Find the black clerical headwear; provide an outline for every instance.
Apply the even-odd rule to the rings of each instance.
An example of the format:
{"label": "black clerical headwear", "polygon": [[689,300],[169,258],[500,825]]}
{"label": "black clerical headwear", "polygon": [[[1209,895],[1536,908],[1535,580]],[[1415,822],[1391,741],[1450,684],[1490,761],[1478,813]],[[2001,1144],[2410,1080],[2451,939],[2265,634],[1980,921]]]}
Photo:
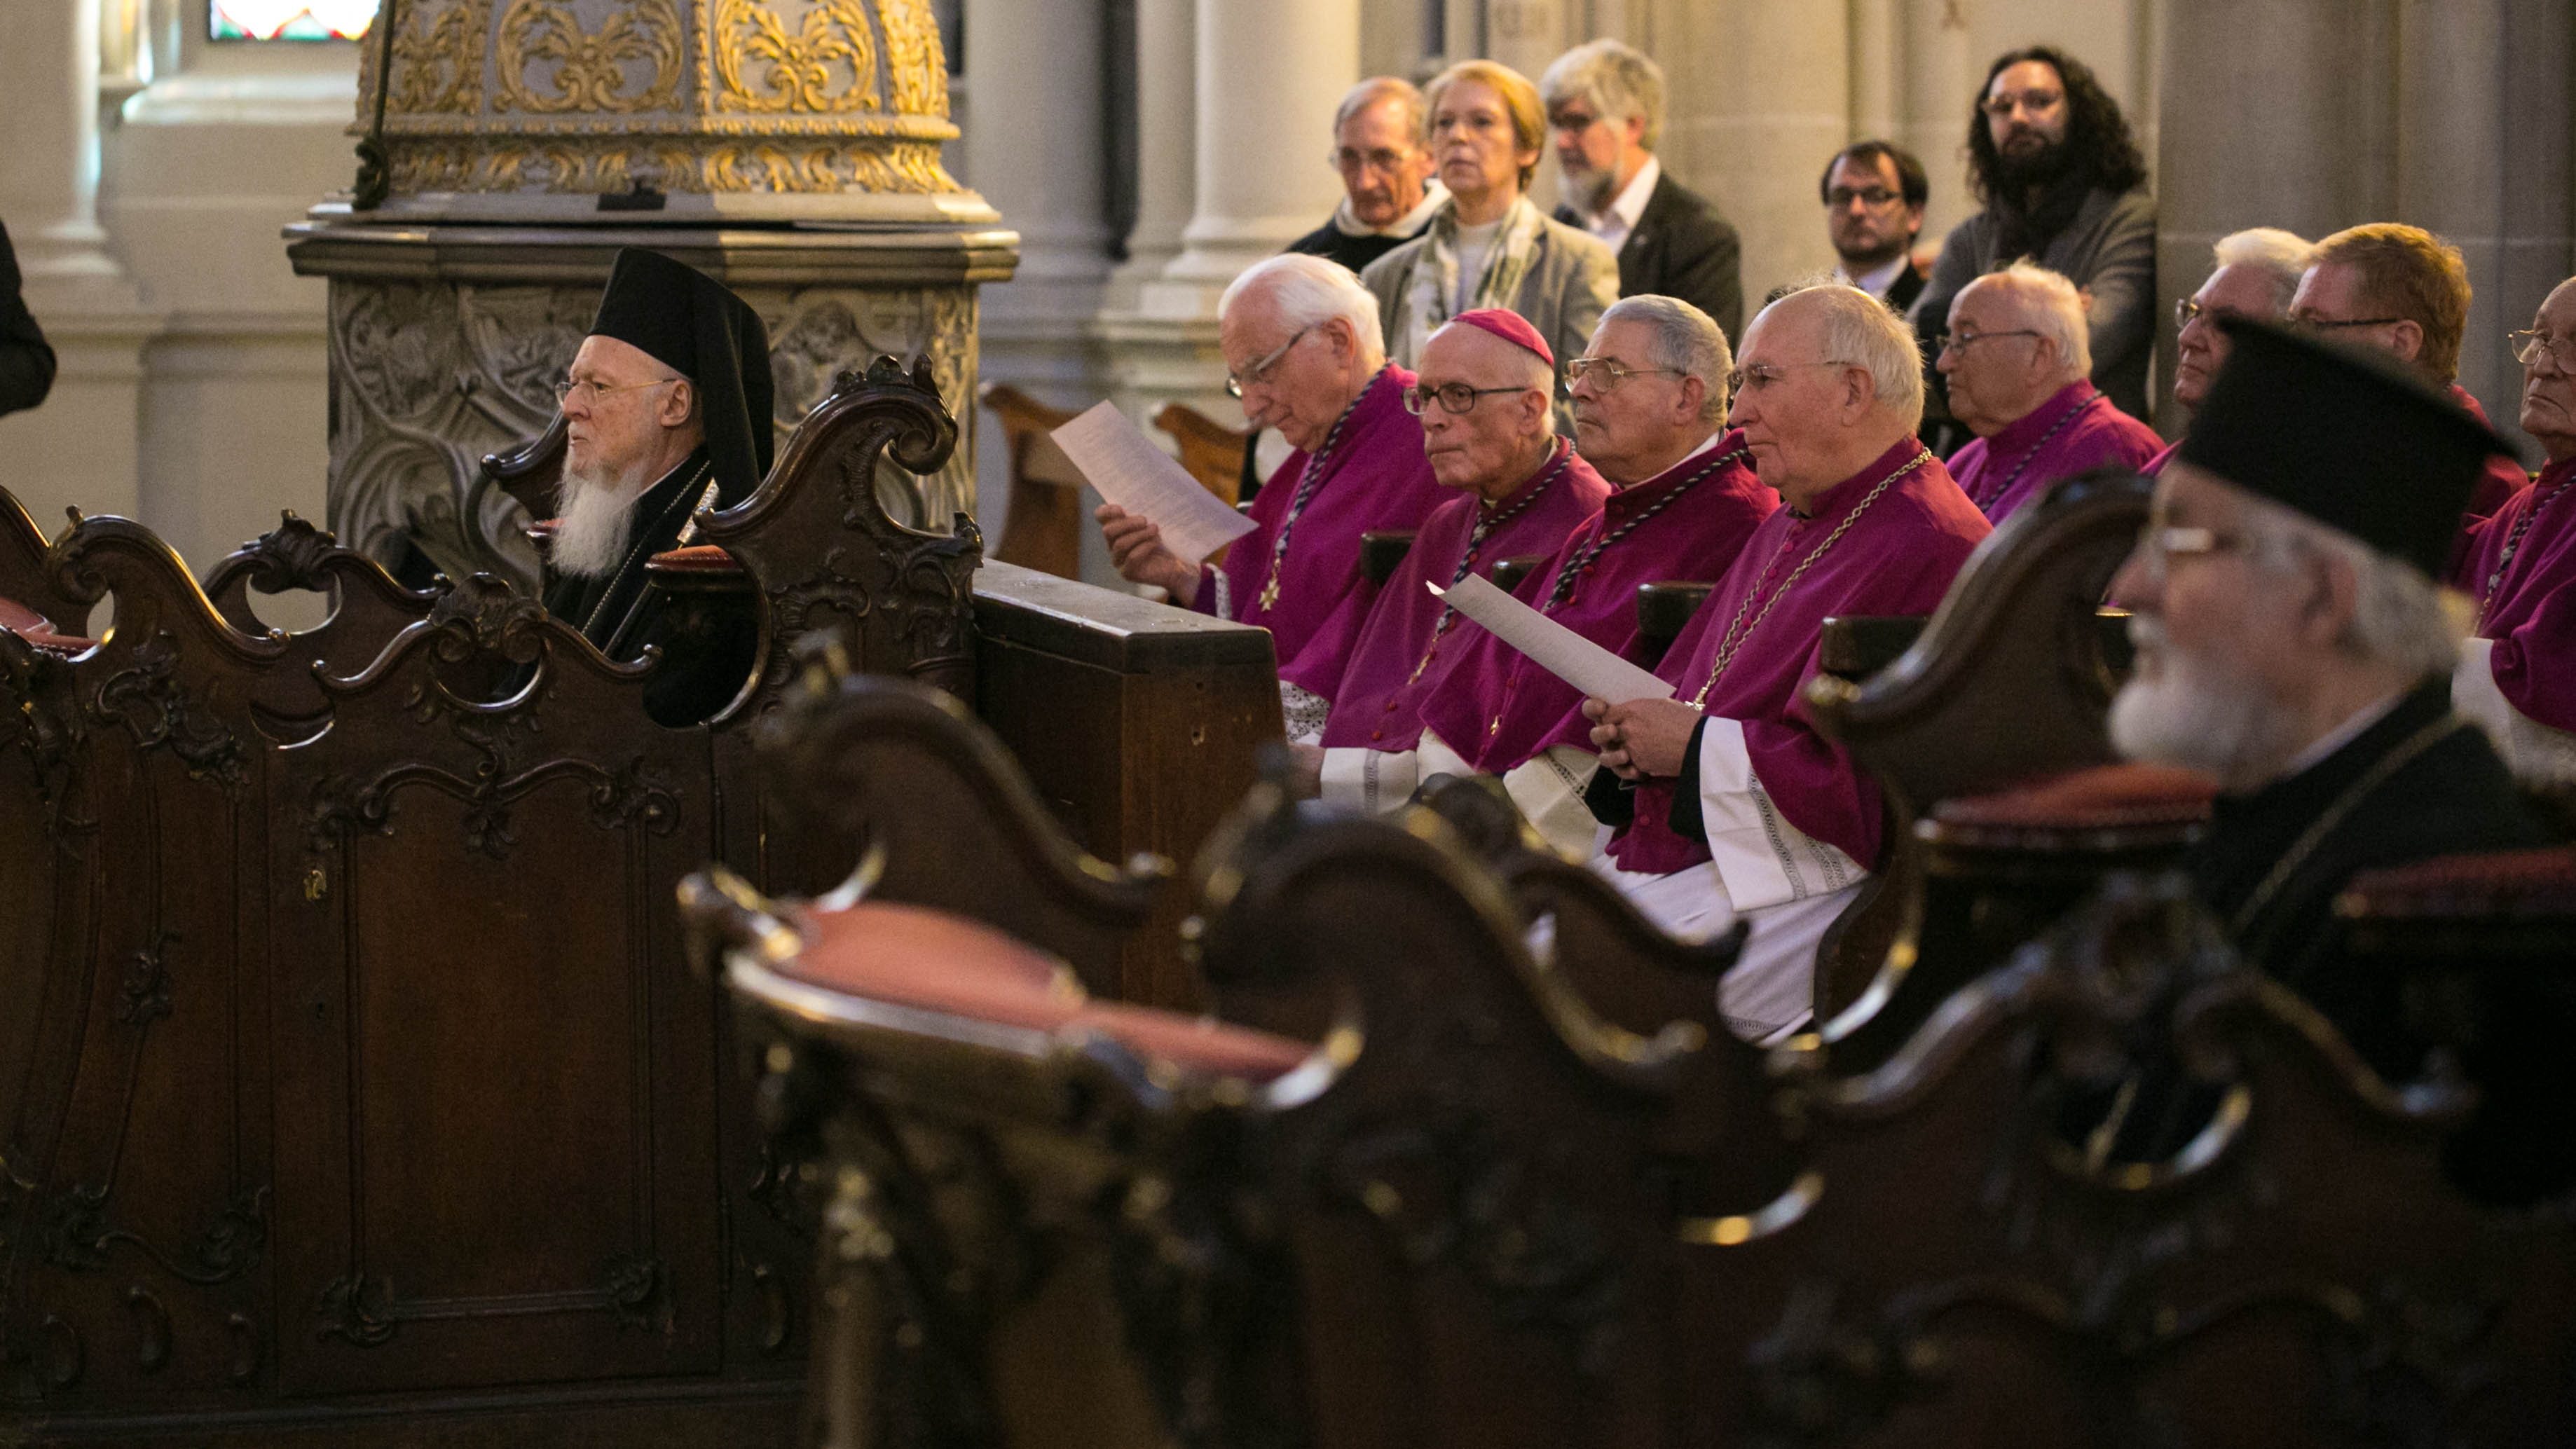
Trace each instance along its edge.
{"label": "black clerical headwear", "polygon": [[2182,460],[2329,525],[2439,578],[2463,512],[2491,454],[2511,450],[2487,428],[2387,360],[2248,319],[2229,317],[2219,322],[2233,345],[2176,455]]}
{"label": "black clerical headwear", "polygon": [[694,382],[722,507],[746,500],[770,468],[774,450],[774,392],[765,328],[751,307],[728,289],[691,267],[651,251],[624,247],[617,253],[591,334],[611,337],[636,347]]}

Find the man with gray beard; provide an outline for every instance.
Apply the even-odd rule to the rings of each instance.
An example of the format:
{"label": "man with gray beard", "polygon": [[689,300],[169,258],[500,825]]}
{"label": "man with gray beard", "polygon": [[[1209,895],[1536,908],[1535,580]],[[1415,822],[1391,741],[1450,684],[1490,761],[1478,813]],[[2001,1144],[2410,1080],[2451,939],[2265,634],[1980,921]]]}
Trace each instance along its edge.
{"label": "man with gray beard", "polygon": [[[2457,519],[2497,442],[2492,434],[2415,380],[2352,352],[2245,318],[2222,320],[2232,348],[2179,452],[2159,477],[2151,520],[2112,593],[2135,611],[2136,674],[2113,704],[2112,740],[2124,755],[2205,770],[2220,786],[2212,829],[2188,863],[2195,889],[2248,960],[2307,997],[2387,1081],[2419,1078],[2435,1043],[2407,1005],[2404,981],[2350,964],[2332,903],[2356,873],[2456,854],[2539,846],[2549,842],[2481,730],[2452,711],[2448,684],[2466,621],[2433,584]],[[2530,1061],[2480,1061],[2473,1050],[2464,1064],[2490,1087],[2489,1106],[2454,1154],[2454,1171],[2495,1196],[2523,1196],[2542,1187],[2532,1155],[2497,1144],[2527,1141],[2541,1119],[2565,1116],[2564,1095],[2534,1091]],[[2179,1142],[2198,1093],[2142,1093],[2130,1126],[2151,1142]],[[2476,1011],[2492,1021],[2501,1006],[2489,998]]]}
{"label": "man with gray beard", "polygon": [[667,640],[661,598],[645,588],[645,566],[652,556],[687,543],[698,509],[736,506],[750,496],[771,465],[773,391],[765,329],[748,304],[702,273],[658,254],[630,248],[618,252],[597,318],[557,391],[568,430],[558,519],[549,551],[545,606],[615,661],[632,662],[651,644],[663,644],[663,661],[645,696],[648,709],[662,723],[694,723],[721,708],[750,676],[751,620],[718,620],[712,637]]}

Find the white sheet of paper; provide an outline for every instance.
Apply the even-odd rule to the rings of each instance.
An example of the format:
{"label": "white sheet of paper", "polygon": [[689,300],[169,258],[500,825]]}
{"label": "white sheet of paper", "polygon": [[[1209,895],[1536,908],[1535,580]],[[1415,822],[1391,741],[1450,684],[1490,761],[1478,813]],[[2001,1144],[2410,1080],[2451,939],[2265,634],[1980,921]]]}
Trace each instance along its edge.
{"label": "white sheet of paper", "polygon": [[1426,581],[1426,588],[1543,668],[1592,697],[1618,704],[1641,698],[1672,698],[1674,686],[1527,606],[1479,574],[1472,574],[1448,591]]}
{"label": "white sheet of paper", "polygon": [[1159,526],[1164,543],[1176,556],[1195,564],[1255,527],[1251,520],[1217,498],[1145,435],[1113,404],[1105,400],[1053,431],[1052,437],[1095,489],[1110,502]]}

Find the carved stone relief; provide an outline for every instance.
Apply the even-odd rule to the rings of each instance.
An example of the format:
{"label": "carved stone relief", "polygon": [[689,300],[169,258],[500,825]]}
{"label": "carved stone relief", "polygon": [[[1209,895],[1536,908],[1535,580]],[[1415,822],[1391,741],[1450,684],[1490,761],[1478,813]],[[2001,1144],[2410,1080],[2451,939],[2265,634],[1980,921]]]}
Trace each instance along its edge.
{"label": "carved stone relief", "polygon": [[[329,526],[348,545],[388,565],[399,564],[406,541],[454,579],[489,571],[532,593],[539,563],[524,534],[526,512],[482,477],[481,458],[535,437],[554,415],[553,384],[564,374],[597,306],[597,287],[379,281],[335,276],[331,288],[332,330]],[[780,442],[829,391],[835,374],[881,354],[930,357],[942,399],[964,422],[957,452],[936,475],[919,479],[888,462],[877,482],[891,516],[924,529],[946,531],[957,513],[975,510],[971,391],[977,368],[977,303],[972,287],[743,286],[736,289],[759,311],[769,332],[776,385],[775,427]]]}

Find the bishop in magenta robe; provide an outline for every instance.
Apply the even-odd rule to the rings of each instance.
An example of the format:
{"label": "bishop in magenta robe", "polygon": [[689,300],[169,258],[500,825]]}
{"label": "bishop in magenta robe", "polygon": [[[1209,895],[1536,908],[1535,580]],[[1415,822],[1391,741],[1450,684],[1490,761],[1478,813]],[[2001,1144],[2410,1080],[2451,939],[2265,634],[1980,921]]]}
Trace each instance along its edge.
{"label": "bishop in magenta robe", "polygon": [[1803,686],[1819,672],[1823,619],[1837,615],[1925,615],[1936,607],[1960,567],[1992,526],[1910,432],[1870,465],[1820,493],[1809,510],[1783,507],[1764,522],[1656,671],[1698,713],[1679,773],[1620,789],[1605,770],[1592,783],[1596,811],[1617,827],[1601,862],[1604,873],[1650,916],[1678,934],[1712,935],[1744,917],[1755,921],[1754,935],[1724,985],[1724,1006],[1739,1035],[1763,1041],[1796,1027],[1809,1015],[1816,945],[1883,856],[1881,791],[1842,747],[1817,732],[1803,702]]}
{"label": "bishop in magenta robe", "polygon": [[2000,524],[2023,505],[2058,482],[2105,465],[2141,470],[2165,451],[2165,443],[2153,429],[2112,405],[2087,379],[2078,378],[1993,435],[1973,439],[1954,454],[1947,465],[1959,486],[1992,523]]}
{"label": "bishop in magenta robe", "polygon": [[[1739,434],[1714,435],[1673,467],[1613,493],[1518,590],[1518,599],[1589,640],[1634,662],[1643,662],[1636,601],[1642,584],[1673,581],[1710,582],[1722,576],[1778,502],[1752,473]],[[1423,705],[1419,771],[1497,775],[1522,813],[1553,845],[1579,857],[1592,854],[1596,825],[1582,797],[1596,762],[1579,691],[1480,630]]]}
{"label": "bishop in magenta robe", "polygon": [[[1291,740],[1324,747],[1305,760],[1315,773],[1310,785],[1332,803],[1375,807],[1381,784],[1373,763],[1393,737],[1408,744],[1419,734],[1419,702],[1456,660],[1463,635],[1481,631],[1425,586],[1452,587],[1480,565],[1520,554],[1553,553],[1570,529],[1598,511],[1609,487],[1553,430],[1554,358],[1534,329],[1514,313],[1481,308],[1460,314],[1425,345],[1422,376],[1411,404],[1421,412],[1422,445],[1442,485],[1460,495],[1434,510],[1386,590],[1379,594],[1346,659],[1333,663],[1331,692],[1296,659],[1280,671]],[[1408,781],[1385,804],[1400,802],[1413,788]]]}
{"label": "bishop in magenta robe", "polygon": [[1377,594],[1360,569],[1360,537],[1370,531],[1415,529],[1449,497],[1437,484],[1422,453],[1420,429],[1401,402],[1415,375],[1390,363],[1377,373],[1321,448],[1291,452],[1258,494],[1249,512],[1256,528],[1230,545],[1222,562],[1204,570],[1190,608],[1271,630],[1282,678],[1302,678],[1326,698],[1338,684],[1338,663],[1346,658]]}

